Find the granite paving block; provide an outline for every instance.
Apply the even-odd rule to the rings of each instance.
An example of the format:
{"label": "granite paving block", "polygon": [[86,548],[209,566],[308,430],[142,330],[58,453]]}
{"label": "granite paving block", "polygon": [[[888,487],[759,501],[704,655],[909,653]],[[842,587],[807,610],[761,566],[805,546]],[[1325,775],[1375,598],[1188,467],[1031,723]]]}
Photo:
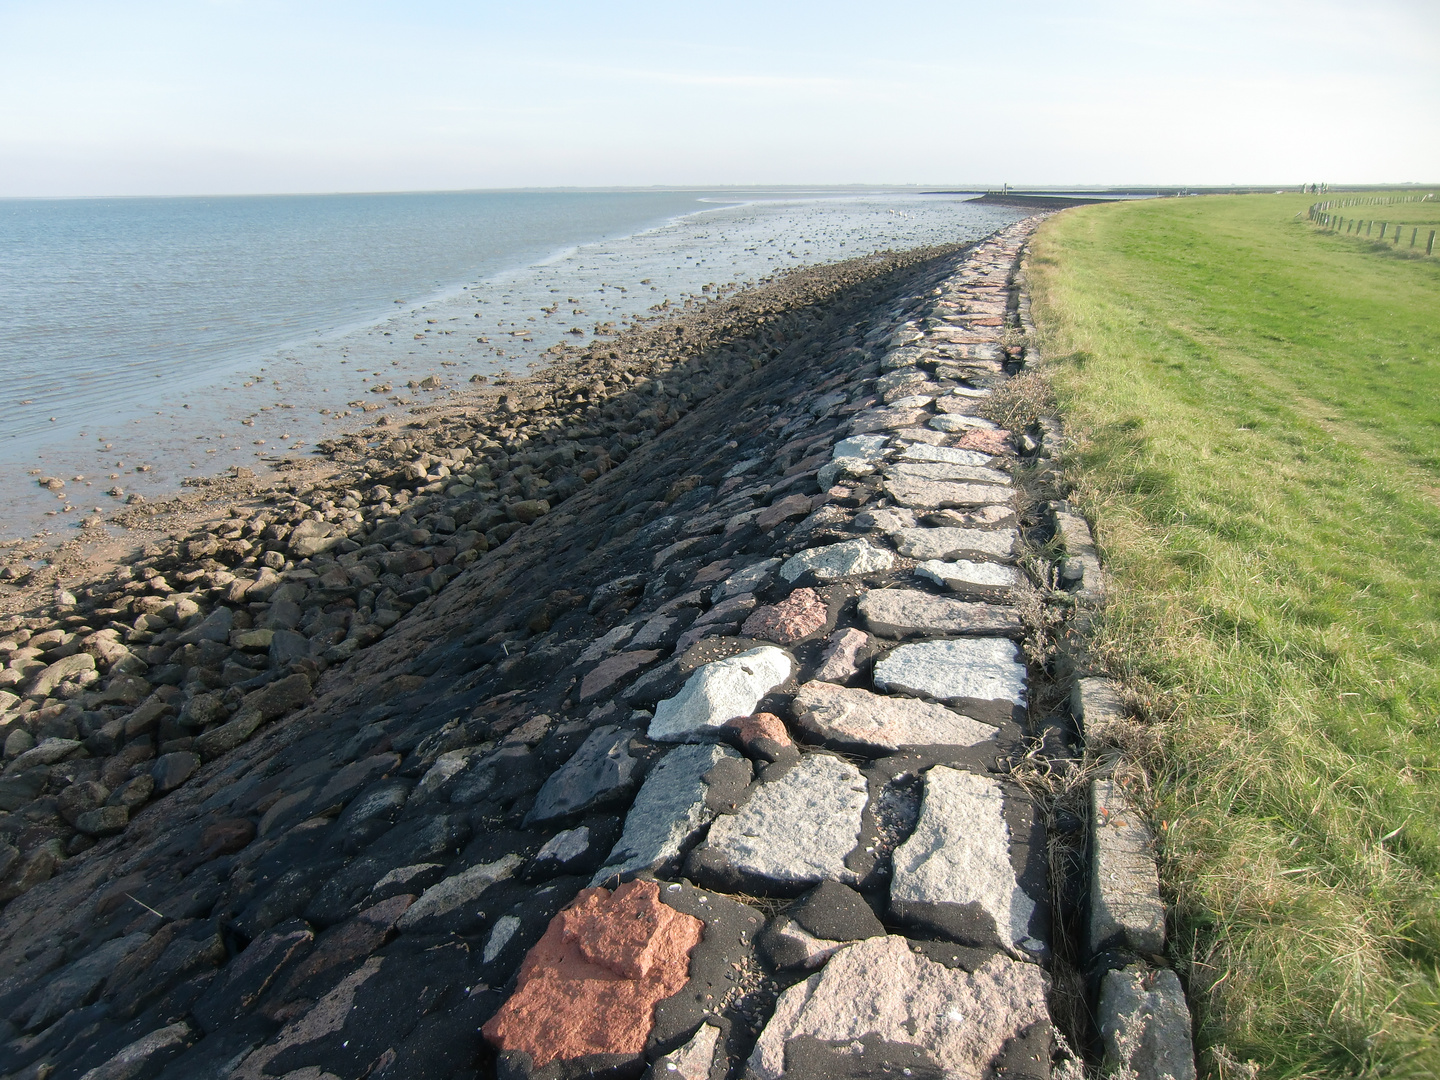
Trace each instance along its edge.
{"label": "granite paving block", "polygon": [[688,843],[715,816],[717,799],[711,799],[712,783],[716,792],[733,790],[738,794],[751,779],[751,764],[730,747],[714,743],[683,745],[668,752],[650,772],[628,811],[622,835],[590,883],[597,884],[640,871],[663,870],[678,860]]}
{"label": "granite paving block", "polygon": [[863,813],[868,801],[868,785],[859,770],[849,762],[827,754],[807,754],[775,780],[767,777],[753,786],[748,798],[736,813],[722,815],[712,824],[705,843],[690,857],[691,873],[733,889],[742,882],[784,890],[802,887],[828,878],[854,884],[859,876],[844,863],[859,841]]}
{"label": "granite paving block", "polygon": [[993,739],[997,729],[938,704],[911,698],[882,696],[863,689],[839,686],[816,680],[802,685],[792,705],[798,724],[816,738],[843,746],[887,753],[913,747],[971,747]]}
{"label": "granite paving block", "polygon": [[884,486],[885,493],[900,505],[916,509],[932,510],[950,508],[959,508],[1008,503],[1013,497],[1013,491],[1009,487],[992,484],[954,482],[930,480],[905,472],[892,472],[887,470]]}
{"label": "granite paving block", "polygon": [[868,591],[859,599],[858,612],[870,631],[883,637],[896,638],[912,636],[971,635],[999,635],[1018,637],[1023,636],[1024,626],[1015,608],[983,603],[978,603],[906,589],[878,589]]}
{"label": "granite paving block", "polygon": [[888,570],[894,563],[893,553],[858,539],[804,550],[793,555],[782,564],[779,573],[786,581],[793,582],[810,572],[819,581],[834,581]]}
{"label": "granite paving block", "polygon": [[727,720],[752,714],[762,697],[789,678],[794,667],[791,658],[780,649],[772,646],[763,646],[705,665],[694,672],[679,693],[658,703],[648,731],[650,739],[674,742],[716,737]]}
{"label": "granite paving block", "polygon": [[[920,461],[902,461],[885,468],[885,477],[921,481],[945,481],[988,484],[1010,487],[1013,479],[1008,473],[993,468],[940,460]],[[955,453],[972,453],[959,450]]]}
{"label": "granite paving block", "polygon": [[966,700],[1003,702],[1022,707],[1025,702],[1026,670],[1020,659],[1020,652],[1013,642],[997,638],[972,638],[908,644],[894,649],[875,665],[874,678],[877,687],[947,702]]}
{"label": "granite paving block", "polygon": [[1109,778],[1091,782],[1091,864],[1089,940],[1092,955],[1116,946],[1155,956],[1163,953],[1166,914],[1159,894],[1154,835],[1121,789]]}
{"label": "granite paving block", "polygon": [[921,562],[914,570],[916,576],[942,586],[965,599],[1005,602],[1011,600],[1025,581],[1019,569],[999,563],[964,560],[949,561],[933,559]]}
{"label": "granite paving block", "polygon": [[1007,562],[1013,561],[1018,550],[1019,533],[1012,529],[992,530],[950,527],[920,528],[901,528],[891,535],[899,554],[919,560],[951,560],[960,559]]}
{"label": "granite paving block", "polygon": [[1106,1069],[1142,1080],[1194,1080],[1197,1075],[1191,1035],[1191,1019],[1179,978],[1169,969],[1153,971],[1138,964],[1121,970],[1107,972],[1102,980],[1096,1019],[1102,1038]]}
{"label": "granite paving block", "polygon": [[901,462],[938,462],[973,467],[986,467],[993,460],[991,456],[975,451],[920,443],[905,446],[898,457]]}
{"label": "granite paving block", "polygon": [[782,992],[748,1062],[748,1075],[756,1080],[779,1080],[787,1075],[809,1077],[901,1074],[909,1068],[914,1076],[980,1080],[1008,1043],[1035,1026],[1049,1027],[1045,976],[1038,967],[995,954],[972,972],[948,967],[917,954],[905,938],[893,935],[868,939],[835,952],[821,971]]}
{"label": "granite paving block", "polygon": [[941,765],[927,770],[919,819],[910,837],[895,851],[890,897],[891,912],[899,919],[940,929],[958,940],[976,944],[996,943],[1038,952],[1044,944],[1031,933],[1037,905],[1017,880],[1011,857],[1012,836],[1004,814],[1004,792],[997,780]]}

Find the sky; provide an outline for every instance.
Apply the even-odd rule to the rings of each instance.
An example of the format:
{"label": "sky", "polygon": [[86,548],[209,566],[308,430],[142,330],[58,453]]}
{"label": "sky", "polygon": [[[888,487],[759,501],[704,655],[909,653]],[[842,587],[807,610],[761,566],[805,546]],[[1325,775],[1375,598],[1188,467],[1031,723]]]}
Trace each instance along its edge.
{"label": "sky", "polygon": [[1436,0],[1190,0],[1029,0],[890,0],[731,0],[720,3],[558,2],[164,0],[0,0],[0,197],[473,189],[502,187],[907,184],[954,186],[1184,185],[1437,182],[1440,177],[1440,5]]}

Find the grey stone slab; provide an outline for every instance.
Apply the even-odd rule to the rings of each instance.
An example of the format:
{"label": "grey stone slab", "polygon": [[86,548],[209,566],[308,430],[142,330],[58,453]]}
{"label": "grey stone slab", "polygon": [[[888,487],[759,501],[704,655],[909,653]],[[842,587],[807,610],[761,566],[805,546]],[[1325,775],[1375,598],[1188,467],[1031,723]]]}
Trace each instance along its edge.
{"label": "grey stone slab", "polygon": [[637,623],[628,623],[615,627],[593,642],[578,658],[578,662],[587,663],[599,660],[623,646],[636,631]]}
{"label": "grey stone slab", "polygon": [[965,560],[947,561],[935,559],[922,562],[916,566],[914,572],[917,576],[942,586],[966,599],[1006,602],[1012,599],[1015,593],[1024,584],[1024,577],[1017,568],[1000,563]]}
{"label": "grey stone slab", "polygon": [[862,479],[871,475],[877,471],[877,464],[858,457],[847,457],[835,460],[821,467],[816,474],[817,483],[822,490],[827,490],[842,480]]}
{"label": "grey stone slab", "polygon": [[1031,1028],[1049,1029],[1045,976],[1039,967],[996,954],[971,971],[948,967],[917,954],[907,939],[894,935],[872,938],[836,951],[822,970],[782,992],[749,1060],[747,1076],[755,1080],[779,1080],[783,1077],[899,1076],[909,1069],[915,1077],[980,1080],[1006,1045]]}
{"label": "grey stone slab", "polygon": [[149,934],[135,933],[105,943],[87,953],[53,976],[19,1009],[16,1017],[23,1031],[32,1032],[45,1027],[72,1009],[84,1004],[109,976],[119,963],[149,940]]}
{"label": "grey stone slab", "polygon": [[998,943],[1036,953],[1045,945],[1031,934],[1037,904],[1018,883],[1011,859],[1012,836],[1005,818],[1004,793],[999,783],[991,778],[939,765],[927,770],[919,819],[910,837],[895,852],[889,904],[896,917],[938,927],[963,940],[979,943],[998,938]]}
{"label": "grey stone slab", "polygon": [[901,505],[916,509],[935,510],[949,508],[960,508],[996,504],[1009,504],[1015,495],[1011,488],[994,484],[955,482],[930,480],[905,472],[898,473],[887,471],[883,486],[887,495]]}
{"label": "grey stone slab", "polygon": [[905,447],[900,454],[900,462],[938,462],[971,467],[985,467],[992,460],[991,456],[980,452],[952,447],[931,445],[923,443],[917,443]]}
{"label": "grey stone slab", "polygon": [[1105,1050],[1106,1073],[1133,1077],[1137,1080],[1193,1080],[1197,1077],[1191,1034],[1191,1019],[1180,982],[1172,970],[1150,971],[1139,965],[1106,973],[1101,984],[1097,1020]]}
{"label": "grey stone slab", "polygon": [[894,649],[876,665],[873,678],[877,687],[946,702],[969,701],[1005,702],[1015,706],[1024,706],[1027,673],[1014,642],[998,638],[972,638],[909,644]]}
{"label": "grey stone slab", "polygon": [[639,762],[631,752],[630,744],[636,733],[630,729],[620,729],[612,725],[603,725],[592,732],[564,765],[554,772],[540,789],[533,807],[525,819],[527,824],[544,822],[579,813],[621,797],[638,783]]}
{"label": "grey stone slab", "polygon": [[1164,947],[1165,911],[1160,897],[1153,833],[1120,788],[1111,779],[1094,780],[1091,789],[1091,872],[1089,937],[1092,955],[1109,948],[1124,947],[1143,954],[1160,955]]}
{"label": "grey stone slab", "polygon": [[978,603],[906,589],[880,589],[867,592],[859,599],[858,610],[868,629],[880,636],[895,638],[914,636],[986,635],[1021,636],[1025,629],[1015,608],[983,603]]}
{"label": "grey stone slab", "polygon": [[900,554],[919,560],[939,559],[944,560],[963,559],[985,561],[1012,562],[1016,557],[1019,541],[1018,531],[1011,529],[988,530],[956,527],[919,527],[898,529],[890,535]]}
{"label": "grey stone slab", "polygon": [[918,385],[930,384],[930,373],[915,367],[906,367],[893,370],[875,381],[875,393],[883,399],[892,392]]}
{"label": "grey stone slab", "polygon": [[[892,371],[915,366],[933,355],[930,349],[913,345],[903,345],[886,353],[881,359],[881,370]],[[917,336],[914,340],[918,342],[923,340]]]}
{"label": "grey stone slab", "polygon": [[853,764],[828,754],[812,753],[804,756],[777,779],[756,783],[749,797],[736,813],[718,817],[690,866],[703,865],[723,875],[736,875],[740,880],[787,888],[814,884],[827,878],[854,884],[859,876],[844,862],[859,840],[868,793],[867,781]]}
{"label": "grey stone slab", "polygon": [[941,461],[903,461],[886,467],[885,474],[887,479],[934,480],[998,485],[1009,487],[1012,482],[1010,475],[1002,471],[987,467]]}
{"label": "grey stone slab", "polygon": [[752,770],[749,762],[728,746],[712,743],[676,747],[668,753],[650,772],[630,808],[621,836],[590,884],[597,885],[613,877],[663,868],[679,859],[686,846],[715,815],[708,798],[711,786],[707,779],[725,762],[727,771],[748,782]]}
{"label": "grey stone slab", "polygon": [[129,1080],[142,1075],[153,1075],[160,1062],[176,1055],[196,1041],[198,1034],[185,1020],[180,1021],[155,1030],[128,1044],[104,1063],[82,1074],[79,1080]]}
{"label": "grey stone slab", "polygon": [[859,413],[852,419],[850,427],[852,434],[858,434],[902,428],[924,423],[928,414],[921,408],[895,408],[886,407],[865,410]]}
{"label": "grey stone slab", "polygon": [[795,718],[802,728],[819,738],[841,745],[885,752],[891,752],[914,747],[971,747],[995,738],[995,728],[938,704],[907,698],[881,696],[865,690],[816,681],[801,686],[792,705]]}
{"label": "grey stone slab", "polygon": [[997,425],[980,417],[972,416],[958,413],[947,413],[932,417],[929,421],[929,425],[936,430],[947,433],[955,433],[973,429],[992,430],[997,430]]}
{"label": "grey stone slab", "polygon": [[656,1080],[709,1080],[721,1034],[720,1027],[710,1023],[703,1023],[692,1037],[681,1047],[657,1059],[650,1074]]}
{"label": "grey stone slab", "polygon": [[887,506],[861,510],[852,520],[855,527],[866,530],[876,530],[888,535],[906,528],[915,528],[918,521],[914,512],[908,508]]}
{"label": "grey stone slab", "polygon": [[779,558],[767,558],[751,564],[733,573],[712,591],[712,602],[717,602],[746,593],[754,593],[772,578],[780,563]]}
{"label": "grey stone slab", "polygon": [[1052,516],[1055,532],[1067,556],[1060,564],[1061,583],[1083,600],[1097,602],[1104,598],[1105,586],[1104,573],[1088,522],[1079,515],[1060,508],[1063,504],[1052,504]]}
{"label": "grey stone slab", "polygon": [[762,646],[700,667],[692,674],[679,693],[658,703],[648,730],[649,738],[661,741],[676,742],[718,737],[719,730],[728,720],[753,714],[761,698],[788,679],[794,666],[788,654],[772,646]]}
{"label": "grey stone slab", "polygon": [[892,433],[895,438],[902,441],[930,445],[948,445],[952,435],[925,427],[909,427],[911,428],[896,429]]}
{"label": "grey stone slab", "polygon": [[821,581],[831,581],[888,570],[894,563],[893,553],[858,539],[804,550],[790,557],[780,567],[780,576],[789,582],[794,582],[808,572]]}
{"label": "grey stone slab", "polygon": [[475,865],[428,888],[400,919],[397,924],[401,930],[408,930],[418,925],[428,918],[442,916],[477,898],[489,887],[512,876],[523,860],[516,854],[508,854],[493,862]]}
{"label": "grey stone slab", "polygon": [[1072,688],[1071,699],[1071,710],[1079,731],[1082,735],[1103,730],[1108,725],[1126,720],[1129,714],[1123,705],[1119,696],[1117,684],[1107,678],[1090,677],[1076,680]]}

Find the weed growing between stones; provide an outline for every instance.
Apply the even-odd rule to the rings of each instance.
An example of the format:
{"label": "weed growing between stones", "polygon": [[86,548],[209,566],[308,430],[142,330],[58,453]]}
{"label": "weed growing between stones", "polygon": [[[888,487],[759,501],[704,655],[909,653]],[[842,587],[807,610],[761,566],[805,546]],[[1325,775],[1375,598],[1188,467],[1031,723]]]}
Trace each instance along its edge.
{"label": "weed growing between stones", "polygon": [[1043,417],[1054,415],[1056,407],[1054,392],[1043,370],[1032,368],[1014,376],[996,388],[982,406],[979,413],[1007,430],[1023,432],[1031,428]]}

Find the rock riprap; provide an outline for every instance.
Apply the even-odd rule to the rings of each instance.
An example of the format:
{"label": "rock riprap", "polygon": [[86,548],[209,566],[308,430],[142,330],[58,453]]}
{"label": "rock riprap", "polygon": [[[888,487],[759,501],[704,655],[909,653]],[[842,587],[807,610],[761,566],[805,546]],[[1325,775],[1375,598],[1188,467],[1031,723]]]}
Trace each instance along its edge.
{"label": "rock riprap", "polygon": [[869,1075],[1040,1076],[1065,1053],[1049,1027],[1043,961],[1051,964],[1042,826],[1003,770],[1027,751],[1026,664],[1016,646],[1020,543],[1039,551],[1049,533],[1017,489],[1038,474],[1038,427],[1013,436],[981,417],[1026,353],[1007,338],[1024,223],[982,241],[799,271],[564,353],[526,379],[505,376],[330,443],[324,473],[297,469],[224,488],[236,511],[155,550],[40,620],[1,621],[0,990],[13,1031],[0,1034],[0,1074],[44,1076],[567,1080],[597,1073],[704,1077]]}

